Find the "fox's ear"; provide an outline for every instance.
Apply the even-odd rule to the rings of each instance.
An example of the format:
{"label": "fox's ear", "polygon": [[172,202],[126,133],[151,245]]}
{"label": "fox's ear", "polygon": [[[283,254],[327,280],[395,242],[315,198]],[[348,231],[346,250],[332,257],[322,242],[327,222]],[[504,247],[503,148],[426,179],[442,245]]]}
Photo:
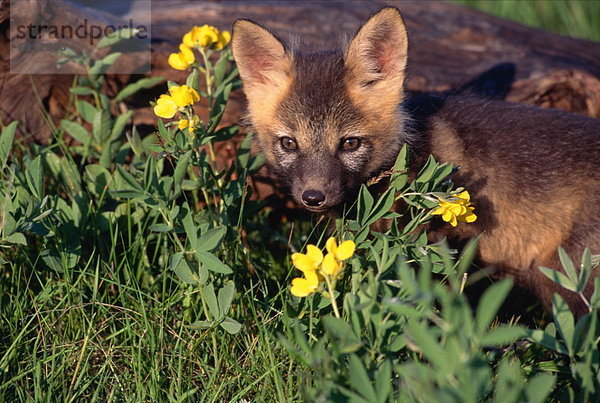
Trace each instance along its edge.
{"label": "fox's ear", "polygon": [[233,28],[232,47],[235,60],[245,86],[257,84],[263,84],[276,83],[282,73],[284,73],[289,67],[290,57],[285,45],[269,31],[261,26],[249,20],[241,19],[235,21]]}
{"label": "fox's ear", "polygon": [[374,94],[380,99],[385,97],[388,102],[396,99],[401,102],[407,61],[408,39],[406,29],[400,12],[395,7],[386,7],[375,14],[363,25],[348,45],[344,57],[344,61],[347,71],[346,81],[349,91],[359,97],[366,92]]}
{"label": "fox's ear", "polygon": [[244,85],[244,89],[248,102],[249,115],[253,125],[259,134],[266,128],[272,126],[276,109],[287,92],[292,80],[292,56],[283,43],[265,28],[249,20],[237,20],[233,27],[232,47],[234,57]]}

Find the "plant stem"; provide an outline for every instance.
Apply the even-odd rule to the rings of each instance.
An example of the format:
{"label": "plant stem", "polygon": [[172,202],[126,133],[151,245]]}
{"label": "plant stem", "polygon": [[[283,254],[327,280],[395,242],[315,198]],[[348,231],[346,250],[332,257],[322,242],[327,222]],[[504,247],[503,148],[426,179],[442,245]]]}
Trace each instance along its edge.
{"label": "plant stem", "polygon": [[331,281],[330,276],[326,275],[325,274],[325,279],[327,284],[331,302],[334,313],[337,318],[341,318],[338,308],[336,300],[334,294],[334,282]]}
{"label": "plant stem", "polygon": [[205,68],[204,69],[206,84],[207,93],[209,100],[209,109],[212,103],[212,77],[211,73],[208,62],[209,64],[208,56],[205,51],[204,48],[200,47],[199,51],[203,58]]}

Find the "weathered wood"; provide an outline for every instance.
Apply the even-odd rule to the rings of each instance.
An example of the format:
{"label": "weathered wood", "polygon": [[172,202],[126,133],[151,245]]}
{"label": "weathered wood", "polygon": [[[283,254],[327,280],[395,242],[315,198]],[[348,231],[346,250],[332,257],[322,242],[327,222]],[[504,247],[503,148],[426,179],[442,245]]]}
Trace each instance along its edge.
{"label": "weathered wood", "polygon": [[[249,2],[173,1],[164,2],[154,1],[152,5],[153,25],[153,74],[183,82],[186,73],[173,70],[166,63],[168,54],[175,51],[184,33],[194,24],[210,24],[226,30],[236,18],[250,18],[268,27],[286,41],[315,49],[325,49],[342,44],[370,14],[385,5],[395,5],[402,11],[409,30],[410,41],[408,78],[408,88],[413,91],[445,91],[457,88],[498,65],[510,66],[505,95],[508,100],[547,107],[556,107],[600,118],[600,43],[570,38],[527,27],[451,3],[414,1],[390,2],[375,1],[333,2],[255,1]],[[10,2],[6,0],[0,3],[0,116],[4,123],[15,118],[24,121],[28,132],[41,142],[47,137],[49,132],[36,105],[33,86],[41,101],[55,120],[63,117],[71,76],[43,76],[9,75],[8,70],[8,9]],[[156,120],[146,102],[159,95],[162,87],[142,94],[128,104],[135,112],[134,119],[137,124],[153,125]],[[243,95],[235,93],[225,116],[225,124],[237,121],[244,108]],[[66,6],[63,0],[47,0],[44,6],[57,10],[57,19],[74,9]],[[128,75],[108,78],[108,86],[115,91],[128,79]],[[510,68],[514,68],[514,77],[511,76]]]}

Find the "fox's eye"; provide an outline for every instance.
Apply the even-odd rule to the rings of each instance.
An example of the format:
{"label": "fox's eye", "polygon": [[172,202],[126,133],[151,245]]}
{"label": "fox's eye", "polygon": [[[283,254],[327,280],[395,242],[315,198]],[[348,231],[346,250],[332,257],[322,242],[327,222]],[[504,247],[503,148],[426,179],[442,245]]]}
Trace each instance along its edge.
{"label": "fox's eye", "polygon": [[297,144],[295,140],[289,137],[282,137],[280,141],[282,146],[285,150],[292,151],[297,149],[298,148]]}
{"label": "fox's eye", "polygon": [[341,149],[347,151],[351,151],[355,150],[359,147],[361,142],[360,139],[356,138],[348,138],[344,140],[342,140]]}

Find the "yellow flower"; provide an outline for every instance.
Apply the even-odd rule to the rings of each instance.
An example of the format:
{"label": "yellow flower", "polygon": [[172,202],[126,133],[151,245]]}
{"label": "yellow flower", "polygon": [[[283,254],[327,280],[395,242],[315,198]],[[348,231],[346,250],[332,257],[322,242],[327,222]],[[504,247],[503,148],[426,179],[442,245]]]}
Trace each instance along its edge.
{"label": "yellow flower", "polygon": [[194,116],[192,120],[184,119],[179,120],[178,124],[178,128],[181,130],[187,128],[191,130],[195,129],[200,123],[200,118],[199,120],[198,116]]}
{"label": "yellow flower", "polygon": [[292,287],[291,291],[295,296],[304,297],[314,292],[318,289],[319,281],[326,281],[330,288],[329,292],[332,293],[331,287],[335,287],[336,276],[339,274],[343,266],[342,260],[348,260],[354,253],[356,244],[352,241],[344,241],[338,247],[335,238],[331,237],[326,243],[326,247],[329,253],[324,256],[322,251],[314,245],[308,245],[306,254],[298,253],[294,253],[292,256],[293,265],[304,273],[305,278],[296,278],[292,280]]}
{"label": "yellow flower", "polygon": [[320,249],[313,245],[307,245],[307,254],[297,253],[292,254],[292,261],[294,266],[305,273],[311,271],[315,271],[319,266],[323,260],[323,254]]}
{"label": "yellow flower", "polygon": [[183,108],[192,104],[199,101],[199,95],[197,91],[190,87],[186,85],[180,86],[173,86],[169,89],[172,99],[177,105],[178,107]]}
{"label": "yellow flower", "polygon": [[341,261],[345,260],[349,258],[354,254],[355,250],[355,244],[353,241],[349,240],[343,242],[338,246],[336,241],[334,237],[330,237],[326,243],[326,248],[328,252],[334,256],[336,260]]}
{"label": "yellow flower", "polygon": [[221,50],[227,46],[231,39],[231,35],[229,31],[225,31],[219,32],[217,28],[208,25],[204,25],[201,27],[195,26],[187,33],[183,36],[183,43],[190,48],[197,48],[201,47],[214,49],[217,50]]}
{"label": "yellow flower", "polygon": [[324,258],[322,263],[321,272],[326,275],[331,276],[336,276],[339,272],[342,266],[340,262],[337,261],[333,253],[328,253]]}
{"label": "yellow flower", "polygon": [[305,297],[313,293],[318,289],[319,281],[316,273],[313,269],[313,271],[309,271],[305,272],[305,278],[294,278],[292,281],[291,293],[295,296],[300,297]]}
{"label": "yellow flower", "polygon": [[430,214],[435,215],[441,215],[443,220],[449,223],[453,226],[456,226],[458,222],[471,223],[477,219],[477,216],[473,213],[474,209],[471,205],[469,191],[464,191],[459,194],[453,195],[453,200],[450,201],[446,200],[439,200],[439,207]]}
{"label": "yellow flower", "polygon": [[173,86],[169,89],[170,95],[164,94],[160,96],[154,109],[155,114],[160,117],[169,119],[174,117],[177,112],[182,110],[187,106],[191,105],[199,100],[199,95],[196,90],[185,85],[181,86]]}
{"label": "yellow flower", "polygon": [[170,95],[163,94],[157,101],[157,103],[154,108],[154,112],[157,116],[168,119],[173,118],[177,111],[178,107],[176,103]]}
{"label": "yellow flower", "polygon": [[195,57],[193,52],[191,48],[184,44],[180,44],[179,48],[181,52],[171,54],[168,59],[168,64],[175,69],[180,70],[185,70],[195,63]]}
{"label": "yellow flower", "polygon": [[219,35],[218,31],[215,27],[207,25],[201,26],[203,27],[194,26],[189,32],[185,34],[183,38],[183,42],[186,46],[191,47],[207,47],[219,41]]}
{"label": "yellow flower", "polygon": [[231,38],[231,34],[227,31],[223,31],[219,33],[217,42],[215,42],[212,46],[213,49],[217,50],[221,50],[226,47],[229,43]]}

